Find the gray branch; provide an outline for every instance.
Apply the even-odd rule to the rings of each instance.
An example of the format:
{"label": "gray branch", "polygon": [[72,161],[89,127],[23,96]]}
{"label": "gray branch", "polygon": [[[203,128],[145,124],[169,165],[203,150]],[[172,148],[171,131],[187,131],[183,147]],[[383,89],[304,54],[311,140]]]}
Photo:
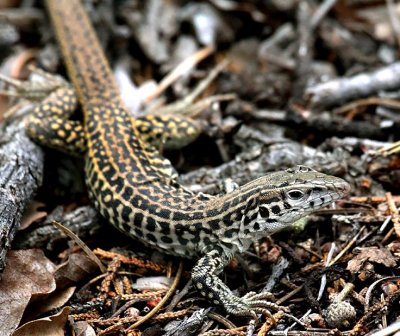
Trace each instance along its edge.
{"label": "gray branch", "polygon": [[305,95],[310,104],[311,108],[320,110],[335,105],[339,105],[347,101],[361,98],[376,94],[380,91],[400,89],[400,62],[397,62],[369,73],[362,73],[351,77],[334,79],[324,83],[313,86],[307,89]]}
{"label": "gray branch", "polygon": [[20,224],[22,216],[26,206],[32,199],[42,182],[43,170],[43,153],[40,147],[33,143],[26,135],[22,124],[13,124],[0,129],[0,272],[5,268],[6,254],[11,245],[11,243]]}

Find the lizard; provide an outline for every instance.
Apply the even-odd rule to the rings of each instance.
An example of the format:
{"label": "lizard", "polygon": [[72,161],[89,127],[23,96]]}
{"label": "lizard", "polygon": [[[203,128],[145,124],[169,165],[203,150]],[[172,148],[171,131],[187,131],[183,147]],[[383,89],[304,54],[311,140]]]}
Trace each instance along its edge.
{"label": "lizard", "polygon": [[[256,317],[259,312],[269,314],[269,309],[278,307],[269,301],[267,294],[250,292],[242,297],[236,296],[218,276],[234,255],[248,250],[254,240],[288,227],[295,221],[345,196],[350,191],[350,185],[341,178],[321,173],[305,166],[299,166],[268,174],[252,181],[228,193],[216,196],[192,192],[179,183],[174,174],[171,163],[149,145],[141,133],[151,132],[152,117],[138,126],[138,121],[129,114],[121,99],[109,65],[86,12],[79,0],[46,0],[46,5],[73,88],[61,86],[57,88],[35,108],[26,125],[28,135],[41,144],[83,155],[85,163],[85,178],[90,198],[101,215],[114,226],[129,236],[172,255],[197,259],[191,273],[194,287],[214,305],[219,305],[232,315]],[[166,116],[157,116],[159,135],[165,132],[187,134],[192,139],[197,133],[195,127],[188,121]],[[82,109],[84,121],[68,120],[78,101]]]}

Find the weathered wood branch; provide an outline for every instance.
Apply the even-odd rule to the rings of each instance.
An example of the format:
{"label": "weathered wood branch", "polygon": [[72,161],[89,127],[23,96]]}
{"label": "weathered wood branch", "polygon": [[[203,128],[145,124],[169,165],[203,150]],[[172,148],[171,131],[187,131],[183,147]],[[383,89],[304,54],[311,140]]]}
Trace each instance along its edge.
{"label": "weathered wood branch", "polygon": [[32,199],[42,182],[43,170],[43,153],[42,149],[31,141],[26,135],[22,123],[16,124],[17,123],[4,126],[0,129],[0,272],[4,269],[6,260],[6,254],[11,245],[11,243],[20,224],[22,216],[26,206]]}

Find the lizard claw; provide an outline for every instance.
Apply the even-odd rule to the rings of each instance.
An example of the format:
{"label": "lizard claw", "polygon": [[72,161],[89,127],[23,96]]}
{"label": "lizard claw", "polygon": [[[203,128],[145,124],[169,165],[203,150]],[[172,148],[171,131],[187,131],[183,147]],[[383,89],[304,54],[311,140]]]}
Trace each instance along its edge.
{"label": "lizard claw", "polygon": [[261,314],[270,317],[274,322],[275,320],[270,311],[270,309],[278,311],[278,310],[282,310],[286,311],[288,309],[286,307],[282,307],[268,300],[273,299],[273,295],[268,292],[260,293],[250,292],[240,298],[232,295],[230,302],[224,304],[226,311],[231,314],[239,316],[248,316],[257,319],[257,314]]}
{"label": "lizard claw", "polygon": [[275,299],[273,294],[269,292],[255,293],[257,292],[249,292],[243,296],[242,299],[246,301],[265,300],[273,300]]}

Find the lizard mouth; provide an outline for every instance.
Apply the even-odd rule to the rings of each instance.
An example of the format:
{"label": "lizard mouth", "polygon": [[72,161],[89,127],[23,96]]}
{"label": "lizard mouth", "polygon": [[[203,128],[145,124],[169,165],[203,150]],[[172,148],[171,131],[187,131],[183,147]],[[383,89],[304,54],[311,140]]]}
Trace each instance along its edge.
{"label": "lizard mouth", "polygon": [[351,188],[351,187],[349,183],[343,180],[343,182],[335,185],[336,189],[340,196],[338,197],[340,198],[345,196],[350,192]]}
{"label": "lizard mouth", "polygon": [[340,183],[336,182],[336,183],[326,187],[328,188],[324,192],[312,193],[308,201],[307,200],[308,206],[305,208],[317,208],[322,207],[335,201],[347,195],[350,191],[350,184],[343,180],[342,179]]}

